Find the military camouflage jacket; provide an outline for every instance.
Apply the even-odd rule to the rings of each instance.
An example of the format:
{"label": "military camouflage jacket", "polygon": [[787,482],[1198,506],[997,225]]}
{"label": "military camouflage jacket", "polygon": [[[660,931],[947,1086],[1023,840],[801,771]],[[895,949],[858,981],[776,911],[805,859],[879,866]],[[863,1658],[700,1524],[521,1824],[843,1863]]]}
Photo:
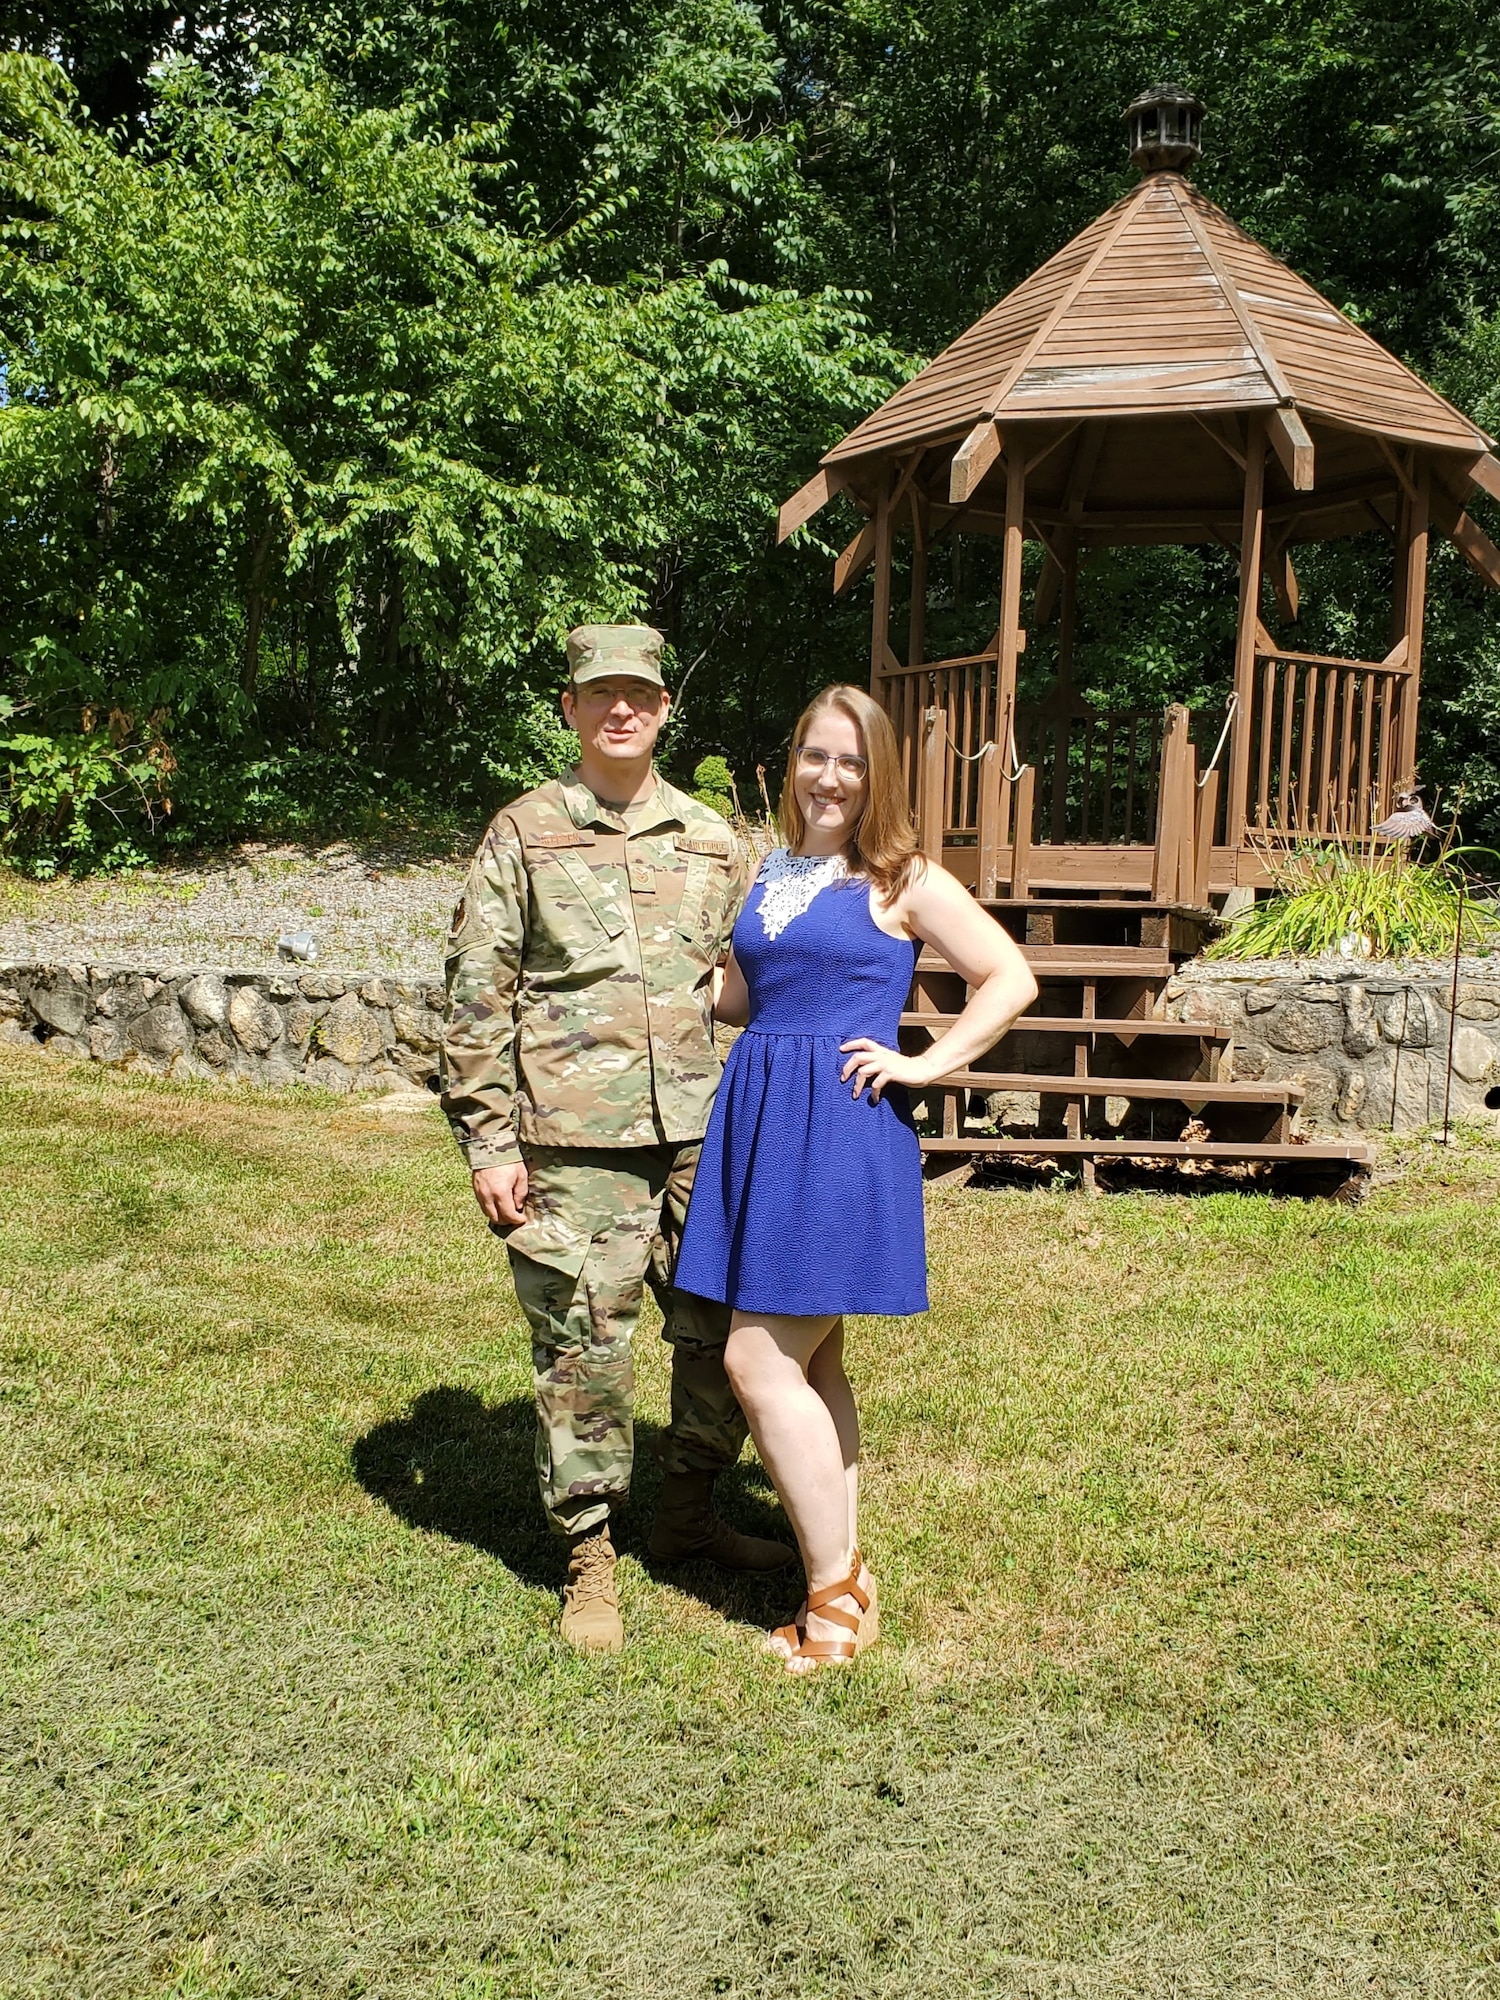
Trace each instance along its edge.
{"label": "military camouflage jacket", "polygon": [[749,857],[724,819],[658,778],[654,798],[634,811],[630,827],[572,774],[523,796],[495,817],[475,857],[453,923],[446,956],[448,1019],[444,1043],[444,1109],[473,1170],[517,1160],[519,1140],[547,1146],[628,1147],[699,1138],[704,1133],[720,1067],[712,1046],[712,971],[727,953],[733,923],[754,871]]}

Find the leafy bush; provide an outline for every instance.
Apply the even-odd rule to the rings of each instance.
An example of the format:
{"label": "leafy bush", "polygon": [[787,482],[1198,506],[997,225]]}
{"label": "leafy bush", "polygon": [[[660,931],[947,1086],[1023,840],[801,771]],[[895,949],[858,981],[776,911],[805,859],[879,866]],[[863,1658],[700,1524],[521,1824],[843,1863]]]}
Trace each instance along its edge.
{"label": "leafy bush", "polygon": [[[157,717],[138,735],[132,718],[116,710],[107,726],[57,734],[23,730],[0,739],[0,855],[29,873],[45,878],[63,870],[111,869],[134,865],[146,860],[145,841],[172,809],[166,788],[175,764],[160,734]],[[14,717],[14,706],[0,701],[0,723]]]}
{"label": "leafy bush", "polygon": [[1338,844],[1296,846],[1274,867],[1274,896],[1243,911],[1206,953],[1209,958],[1237,960],[1322,957],[1336,955],[1390,959],[1451,955],[1461,914],[1464,947],[1485,951],[1500,935],[1500,922],[1491,906],[1469,895],[1458,857],[1469,850],[1450,848],[1432,863],[1413,863],[1396,847],[1368,856]]}
{"label": "leafy bush", "polygon": [[695,768],[693,776],[693,797],[728,819],[735,817],[734,780],[728,763],[722,756],[711,755],[702,759]]}

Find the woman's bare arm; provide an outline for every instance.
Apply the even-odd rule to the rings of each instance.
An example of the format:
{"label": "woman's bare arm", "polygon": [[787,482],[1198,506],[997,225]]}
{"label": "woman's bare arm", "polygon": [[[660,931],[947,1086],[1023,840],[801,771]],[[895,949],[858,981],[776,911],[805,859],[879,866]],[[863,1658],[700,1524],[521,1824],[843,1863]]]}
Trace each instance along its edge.
{"label": "woman's bare arm", "polygon": [[973,990],[960,1016],[920,1059],[930,1066],[929,1081],[966,1067],[979,1055],[989,1050],[1038,995],[1037,981],[1015,941],[947,870],[929,863],[906,894],[905,920],[919,938],[942,954]]}
{"label": "woman's bare arm", "polygon": [[920,868],[894,911],[917,938],[941,953],[972,990],[968,1002],[949,1030],[918,1056],[906,1056],[863,1037],[841,1045],[850,1058],[843,1071],[844,1080],[855,1079],[855,1096],[868,1086],[877,1100],[887,1081],[920,1088],[965,1067],[995,1044],[1037,995],[1037,982],[1017,945],[950,873],[931,862]]}
{"label": "woman's bare arm", "polygon": [[712,1012],[714,1019],[731,1026],[743,1027],[749,1018],[749,998],[747,985],[731,951],[721,973]]}

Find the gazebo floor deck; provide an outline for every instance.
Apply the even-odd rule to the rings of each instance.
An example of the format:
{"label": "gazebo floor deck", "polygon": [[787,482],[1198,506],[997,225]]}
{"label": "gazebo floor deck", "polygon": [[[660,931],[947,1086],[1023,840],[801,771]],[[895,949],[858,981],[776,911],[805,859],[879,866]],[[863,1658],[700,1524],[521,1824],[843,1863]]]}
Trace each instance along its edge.
{"label": "gazebo floor deck", "polygon": [[[1028,883],[1035,899],[1060,902],[1083,896],[1132,902],[1137,896],[1150,901],[1156,867],[1156,847],[1147,843],[1095,844],[1037,844],[1030,849]],[[1215,846],[1210,852],[1207,890],[1219,896],[1235,888],[1265,886],[1271,881],[1265,855],[1259,848],[1247,846]],[[979,856],[977,840],[966,839],[959,843],[943,842],[943,866],[972,890],[978,880]],[[1011,850],[1003,847],[997,856],[998,880],[1008,882],[1015,861]]]}

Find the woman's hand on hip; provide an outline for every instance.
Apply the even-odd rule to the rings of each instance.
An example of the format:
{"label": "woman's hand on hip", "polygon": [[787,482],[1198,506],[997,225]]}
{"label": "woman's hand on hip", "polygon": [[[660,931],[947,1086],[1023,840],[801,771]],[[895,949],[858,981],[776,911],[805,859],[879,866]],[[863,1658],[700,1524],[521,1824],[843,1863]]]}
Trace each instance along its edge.
{"label": "woman's hand on hip", "polygon": [[914,1087],[922,1087],[934,1080],[931,1062],[924,1056],[910,1056],[868,1038],[857,1038],[841,1044],[841,1052],[849,1057],[841,1073],[841,1081],[855,1080],[853,1095],[857,1100],[868,1087],[873,1102],[879,1102],[886,1084],[894,1083]]}

